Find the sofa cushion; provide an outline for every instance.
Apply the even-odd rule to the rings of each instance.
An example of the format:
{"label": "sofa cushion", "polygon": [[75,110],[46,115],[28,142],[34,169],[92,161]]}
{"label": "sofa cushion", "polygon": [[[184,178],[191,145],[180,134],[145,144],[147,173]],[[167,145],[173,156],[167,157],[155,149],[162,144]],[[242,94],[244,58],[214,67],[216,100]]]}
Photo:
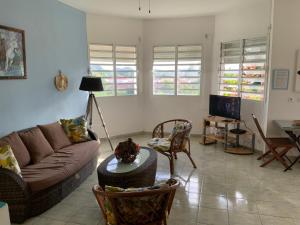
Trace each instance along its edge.
{"label": "sofa cushion", "polygon": [[4,138],[0,139],[0,147],[7,145],[7,144],[9,144],[2,139]]}
{"label": "sofa cushion", "polygon": [[30,155],[27,148],[26,147],[19,136],[16,132],[13,132],[0,140],[0,146],[5,144],[9,144],[11,147],[13,151],[14,155],[17,160],[19,165],[21,168],[29,164],[31,160]]}
{"label": "sofa cushion", "polygon": [[69,173],[73,174],[75,173],[92,159],[98,156],[99,152],[99,146],[100,146],[99,142],[95,141],[87,141],[89,142],[84,142],[72,145],[59,150],[58,149],[58,153],[63,153],[67,154],[72,155],[70,159],[71,159],[71,163],[66,164],[66,169],[67,169]]}
{"label": "sofa cushion", "polygon": [[147,144],[155,150],[162,151],[169,151],[171,143],[168,138],[154,138],[150,140]]}
{"label": "sofa cushion", "polygon": [[61,125],[57,122],[54,123],[45,125],[38,125],[44,135],[54,150],[55,151],[64,147],[68,146],[72,144],[71,142],[65,133]]}
{"label": "sofa cushion", "polygon": [[22,175],[24,180],[29,186],[33,192],[37,192],[43,190],[52,186],[64,180],[77,172],[93,158],[97,157],[99,149],[99,144],[96,140],[73,145],[72,145],[60,150],[49,156],[40,161],[39,163],[22,168]]}
{"label": "sofa cushion", "polygon": [[44,158],[54,153],[54,152],[51,146],[44,136],[39,128],[35,127],[35,128],[20,132],[19,134],[22,140],[26,146],[30,154],[31,158],[31,159],[34,164],[39,162]]}

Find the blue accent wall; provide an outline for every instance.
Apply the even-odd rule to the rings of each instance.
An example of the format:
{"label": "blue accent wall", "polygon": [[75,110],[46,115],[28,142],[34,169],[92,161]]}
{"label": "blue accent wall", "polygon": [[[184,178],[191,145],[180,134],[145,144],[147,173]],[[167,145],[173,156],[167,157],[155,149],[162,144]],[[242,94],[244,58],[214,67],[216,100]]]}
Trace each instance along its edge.
{"label": "blue accent wall", "polygon": [[[87,100],[87,93],[78,90],[82,75],[85,75],[88,67],[86,21],[86,17],[84,13],[61,3],[55,0],[0,0],[0,24],[25,30],[27,69],[28,80],[0,80],[0,137],[13,131],[22,129],[41,124],[53,122],[61,118],[69,118],[84,114]],[[67,91],[63,92],[59,92],[55,89],[54,82],[54,76],[58,74],[58,70],[62,70],[64,74],[68,76],[69,80],[69,87]]]}

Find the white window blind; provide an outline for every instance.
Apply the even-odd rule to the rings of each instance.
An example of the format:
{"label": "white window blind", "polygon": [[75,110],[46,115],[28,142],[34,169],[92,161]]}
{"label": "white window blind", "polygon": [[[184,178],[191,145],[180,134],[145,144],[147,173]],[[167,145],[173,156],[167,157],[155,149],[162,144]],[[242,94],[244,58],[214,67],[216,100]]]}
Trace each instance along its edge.
{"label": "white window blind", "polygon": [[116,46],[116,75],[117,91],[117,96],[137,95],[137,66],[136,47],[128,46]]}
{"label": "white window blind", "polygon": [[156,95],[175,95],[175,67],[176,47],[172,46],[168,47],[154,47],[153,73],[154,76],[153,81],[153,94]]}
{"label": "white window blind", "polygon": [[241,80],[241,96],[243,99],[258,100],[263,100],[264,96],[264,92],[266,76],[267,64],[267,38],[260,38],[256,39],[243,40],[244,47],[243,56],[242,75]]}
{"label": "white window blind", "polygon": [[102,78],[102,80],[104,91],[102,92],[96,92],[95,94],[97,97],[102,96],[114,96],[115,94],[114,70],[113,50],[113,46],[111,45],[94,45],[94,44],[89,46],[90,52],[90,69],[93,76],[98,76]]}
{"label": "white window blind", "polygon": [[200,86],[201,66],[201,59],[202,55],[201,50],[202,50],[201,46],[178,46],[177,67],[177,95],[200,95]]}
{"label": "white window blind", "polygon": [[124,96],[137,95],[137,55],[135,46],[123,46],[105,45],[91,44],[89,48],[90,48],[90,66],[92,75],[101,77],[104,89],[104,91],[95,93],[97,97],[106,96]]}
{"label": "white window blind", "polygon": [[241,42],[239,41],[233,41],[235,42],[222,43],[221,46],[221,62],[220,69],[221,67],[220,74],[220,93],[221,95],[230,96],[238,96],[239,94],[239,86],[240,72],[241,52],[242,54],[241,46]]}
{"label": "white window blind", "polygon": [[227,96],[239,96],[245,99],[262,101],[264,97],[264,92],[267,67],[267,40],[264,36],[263,38],[247,39],[239,41],[234,41],[221,44],[221,52],[219,94]]}
{"label": "white window blind", "polygon": [[200,87],[201,65],[201,60],[202,54],[201,52],[202,48],[198,45],[193,46],[162,46],[154,47],[153,54],[153,95],[200,95]]}

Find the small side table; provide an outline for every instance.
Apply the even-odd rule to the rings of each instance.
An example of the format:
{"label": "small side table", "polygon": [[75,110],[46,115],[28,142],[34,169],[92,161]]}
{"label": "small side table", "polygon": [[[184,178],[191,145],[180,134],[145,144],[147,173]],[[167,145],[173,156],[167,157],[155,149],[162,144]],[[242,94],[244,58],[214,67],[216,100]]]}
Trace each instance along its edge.
{"label": "small side table", "polygon": [[8,225],[12,224],[10,222],[9,214],[8,205],[5,203],[0,201],[0,224],[3,225]]}

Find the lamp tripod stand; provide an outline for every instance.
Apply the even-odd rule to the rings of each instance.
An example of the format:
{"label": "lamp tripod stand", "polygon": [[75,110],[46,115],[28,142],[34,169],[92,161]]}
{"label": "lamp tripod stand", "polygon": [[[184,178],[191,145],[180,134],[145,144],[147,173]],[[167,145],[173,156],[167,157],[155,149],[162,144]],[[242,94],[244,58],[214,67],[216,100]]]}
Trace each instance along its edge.
{"label": "lamp tripod stand", "polygon": [[101,121],[103,127],[107,138],[112,151],[114,151],[110,138],[108,132],[106,128],[106,124],[105,124],[103,116],[102,111],[97,102],[95,95],[91,92],[89,92],[89,96],[87,105],[86,114],[86,120],[90,121],[89,122],[89,127],[92,127],[92,122],[93,106],[93,102],[95,103],[97,111]]}

